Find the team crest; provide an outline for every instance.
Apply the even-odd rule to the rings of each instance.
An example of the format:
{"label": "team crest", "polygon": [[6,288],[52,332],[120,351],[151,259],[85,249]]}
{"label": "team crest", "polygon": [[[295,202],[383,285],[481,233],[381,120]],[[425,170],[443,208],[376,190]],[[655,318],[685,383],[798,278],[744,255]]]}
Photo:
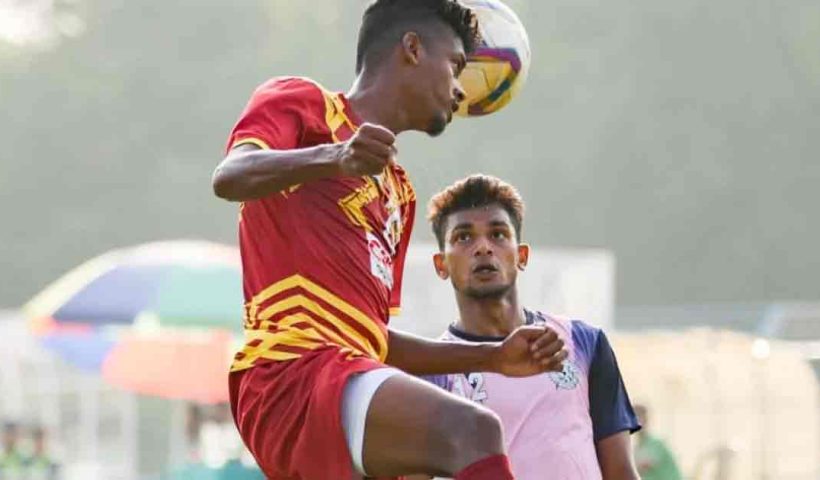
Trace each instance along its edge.
{"label": "team crest", "polygon": [[570,360],[568,359],[563,362],[563,367],[561,372],[549,372],[548,374],[553,383],[556,385],[556,389],[570,390],[576,388],[580,381],[580,369]]}

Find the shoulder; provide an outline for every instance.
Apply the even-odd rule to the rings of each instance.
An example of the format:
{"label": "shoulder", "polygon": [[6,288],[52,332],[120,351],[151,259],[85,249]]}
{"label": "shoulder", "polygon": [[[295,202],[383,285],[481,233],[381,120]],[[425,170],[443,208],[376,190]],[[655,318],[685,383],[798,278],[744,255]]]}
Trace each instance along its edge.
{"label": "shoulder", "polygon": [[258,105],[275,103],[283,106],[320,108],[324,111],[326,90],[320,84],[306,77],[276,77],[268,80],[257,87],[253,92],[250,103],[252,105]]}
{"label": "shoulder", "polygon": [[591,325],[582,320],[576,320],[571,320],[571,328],[574,342],[586,345],[593,349],[596,348],[601,338],[605,336],[602,329]]}

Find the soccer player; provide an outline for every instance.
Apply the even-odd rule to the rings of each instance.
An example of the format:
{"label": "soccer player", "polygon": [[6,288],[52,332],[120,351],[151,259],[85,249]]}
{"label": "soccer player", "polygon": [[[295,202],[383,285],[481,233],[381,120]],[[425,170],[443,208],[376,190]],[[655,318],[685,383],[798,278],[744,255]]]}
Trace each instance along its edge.
{"label": "soccer player", "polygon": [[521,325],[546,325],[555,330],[568,346],[569,356],[560,372],[550,372],[527,378],[511,378],[479,370],[463,374],[431,376],[429,380],[449,391],[492,409],[501,418],[513,471],[518,480],[594,480],[633,480],[639,478],[633,462],[629,434],[640,428],[622,381],[614,354],[603,331],[580,321],[563,319],[522,308],[517,295],[517,274],[527,266],[529,247],[520,240],[525,205],[514,187],[494,177],[474,175],[456,183],[434,196],[429,205],[429,216],[440,250],[434,257],[435,270],[440,278],[450,280],[455,291],[459,316],[443,335],[444,340],[474,345],[503,341]]}
{"label": "soccer player", "polygon": [[246,345],[235,357],[229,380],[233,415],[241,436],[269,479],[346,480],[357,476],[388,477],[414,473],[449,475],[462,480],[513,479],[503,444],[500,423],[495,415],[408,374],[485,371],[522,376],[558,369],[567,353],[556,333],[542,326],[523,327],[496,345],[455,345],[388,330],[387,323],[399,306],[404,258],[414,218],[415,194],[404,170],[395,162],[395,135],[412,129],[438,136],[445,128],[464,95],[457,79],[476,40],[476,22],[470,11],[453,0],[377,0],[366,9],[359,35],[356,65],[357,79],[348,94],[334,93],[305,78],[277,78],[257,88],[230,135],[227,154],[214,173],[213,186],[216,196],[241,203],[239,229],[244,284]]}

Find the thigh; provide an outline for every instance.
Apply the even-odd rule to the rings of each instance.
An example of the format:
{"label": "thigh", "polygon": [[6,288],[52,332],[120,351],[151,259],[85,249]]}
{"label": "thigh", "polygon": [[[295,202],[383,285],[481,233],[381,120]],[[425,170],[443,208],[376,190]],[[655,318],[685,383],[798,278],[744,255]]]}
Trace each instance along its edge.
{"label": "thigh", "polygon": [[365,471],[371,476],[396,476],[420,473],[445,476],[453,472],[454,457],[470,456],[472,442],[481,443],[483,449],[489,447],[497,453],[503,452],[503,443],[499,434],[496,438],[478,438],[489,431],[481,426],[487,420],[497,423],[497,418],[486,409],[464,399],[451,394],[427,382],[400,372],[386,379],[374,394],[368,407],[364,438],[363,458]]}
{"label": "thigh", "polygon": [[339,414],[343,389],[348,378],[362,372],[382,368],[381,364],[369,359],[357,358],[349,359],[347,353],[331,349],[306,354],[297,359],[284,362],[266,362],[244,372],[231,373],[232,397],[236,422],[243,439],[268,479],[347,480],[354,476]]}

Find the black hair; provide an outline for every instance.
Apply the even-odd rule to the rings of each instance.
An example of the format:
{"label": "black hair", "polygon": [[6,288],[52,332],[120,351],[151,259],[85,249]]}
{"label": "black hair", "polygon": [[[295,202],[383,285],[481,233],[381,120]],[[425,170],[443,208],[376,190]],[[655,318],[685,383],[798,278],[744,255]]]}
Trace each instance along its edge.
{"label": "black hair", "polygon": [[510,217],[516,234],[516,238],[520,241],[524,212],[524,203],[517,189],[511,185],[495,177],[481,174],[475,174],[459,181],[441,191],[433,196],[428,205],[428,219],[438,242],[439,248],[443,250],[446,221],[449,216],[458,212],[474,208],[492,205],[497,205],[506,210]]}
{"label": "black hair", "polygon": [[362,70],[366,58],[373,57],[377,58],[398,42],[407,31],[418,30],[437,22],[441,25],[449,26],[462,41],[466,53],[472,52],[478,43],[480,37],[477,26],[477,21],[472,11],[455,0],[375,0],[365,11],[359,32],[356,57],[356,73]]}

